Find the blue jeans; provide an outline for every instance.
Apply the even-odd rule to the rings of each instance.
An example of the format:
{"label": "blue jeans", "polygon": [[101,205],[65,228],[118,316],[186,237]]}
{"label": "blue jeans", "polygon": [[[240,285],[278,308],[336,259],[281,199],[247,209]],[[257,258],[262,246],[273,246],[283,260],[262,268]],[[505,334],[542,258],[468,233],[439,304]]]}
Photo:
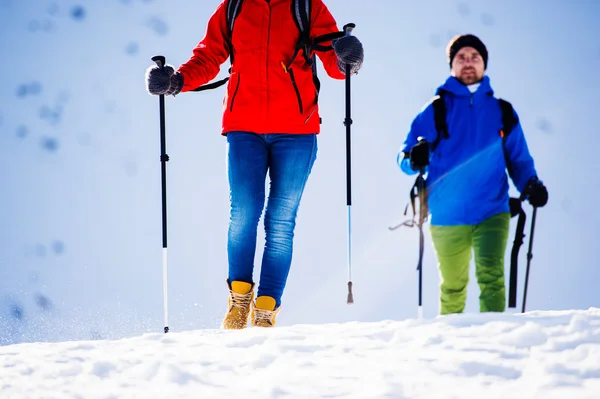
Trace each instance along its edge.
{"label": "blue jeans", "polygon": [[267,173],[269,173],[270,185],[264,218],[265,242],[257,296],[272,296],[279,307],[291,264],[295,223],[297,212],[304,188],[316,158],[317,148],[316,134],[257,134],[245,132],[231,132],[227,134],[228,150],[228,172],[231,205],[227,247],[229,267],[229,280],[252,283],[258,224],[265,205],[265,184]]}

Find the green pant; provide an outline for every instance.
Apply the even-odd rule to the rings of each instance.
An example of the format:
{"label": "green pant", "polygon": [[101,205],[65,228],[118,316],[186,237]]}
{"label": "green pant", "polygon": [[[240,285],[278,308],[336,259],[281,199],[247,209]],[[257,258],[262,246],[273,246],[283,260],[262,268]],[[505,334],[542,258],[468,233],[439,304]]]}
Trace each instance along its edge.
{"label": "green pant", "polygon": [[479,302],[481,312],[501,312],[505,310],[506,302],[505,294],[504,259],[510,221],[510,213],[500,213],[476,225],[438,226],[431,226],[432,239],[437,255],[441,281],[440,314],[461,313],[465,307],[467,288],[469,277],[469,267],[473,249],[475,255],[476,275],[480,290]]}

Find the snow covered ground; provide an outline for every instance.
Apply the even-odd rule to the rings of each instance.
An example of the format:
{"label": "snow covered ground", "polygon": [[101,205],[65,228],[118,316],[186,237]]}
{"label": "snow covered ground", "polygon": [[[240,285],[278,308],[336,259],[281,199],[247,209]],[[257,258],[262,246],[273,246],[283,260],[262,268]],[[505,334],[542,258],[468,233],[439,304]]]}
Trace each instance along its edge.
{"label": "snow covered ground", "polygon": [[[352,83],[352,272],[356,304],[347,307],[347,229],[344,82],[327,78],[319,62],[322,89],[319,99],[323,120],[318,157],[302,201],[294,237],[294,258],[278,322],[280,326],[356,321],[402,320],[416,316],[418,234],[415,229],[387,230],[406,219],[403,213],[414,179],[400,172],[394,160],[414,117],[448,75],[445,46],[455,33],[477,33],[491,53],[488,73],[498,96],[509,100],[517,109],[540,175],[550,192],[550,202],[538,213],[527,306],[529,310],[564,310],[600,307],[597,231],[600,224],[598,171],[600,167],[597,100],[600,83],[600,0],[475,0],[367,1],[325,0],[339,23],[356,22],[355,34],[365,44],[365,67]],[[144,73],[154,55],[163,54],[175,67],[188,60],[219,0],[0,0],[0,44],[7,68],[0,78],[0,345],[28,342],[126,338],[152,332],[162,322],[161,207],[158,100],[145,92]],[[227,299],[227,231],[229,216],[229,192],[226,169],[226,143],[220,133],[224,89],[181,95],[167,101],[169,274],[169,313],[174,331],[215,329]],[[439,291],[437,260],[427,232],[423,274],[424,316],[436,316]],[[475,271],[471,267],[466,311],[478,310]],[[523,288],[528,243],[520,250],[519,297]],[[254,274],[259,276],[264,236],[261,221]],[[516,218],[511,221],[510,244],[516,227]],[[227,76],[228,61],[219,77]]]}
{"label": "snow covered ground", "polygon": [[49,398],[323,398],[422,398],[433,399],[456,398],[527,398],[600,399],[600,308],[586,310],[529,312],[524,314],[471,314],[444,316],[429,320],[415,320],[283,326],[272,329],[249,329],[241,331],[203,330],[148,334],[128,339],[45,343],[24,343],[0,347],[0,397],[4,399]]}

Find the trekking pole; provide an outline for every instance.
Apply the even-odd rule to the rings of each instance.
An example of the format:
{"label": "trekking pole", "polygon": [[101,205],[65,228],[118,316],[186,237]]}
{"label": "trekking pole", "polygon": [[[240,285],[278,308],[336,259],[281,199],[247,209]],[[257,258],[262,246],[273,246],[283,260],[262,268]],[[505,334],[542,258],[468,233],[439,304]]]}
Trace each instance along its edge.
{"label": "trekking pole", "polygon": [[421,168],[419,174],[417,188],[419,200],[419,221],[418,225],[419,233],[419,256],[417,270],[418,268],[418,318],[423,319],[422,291],[423,271],[424,239],[423,226],[426,216],[427,209],[424,204],[426,203],[426,192],[424,176],[425,168]]}
{"label": "trekking pole", "polygon": [[[417,227],[419,231],[419,250],[417,270],[418,270],[418,318],[422,320],[423,316],[422,293],[423,271],[424,239],[423,226],[428,216],[427,195],[427,191],[425,178],[426,166],[421,166],[417,177],[410,191],[410,203],[413,213],[413,218],[397,225],[389,228],[389,230],[395,230],[402,226],[413,227]],[[415,202],[418,197],[419,203],[419,211],[418,220],[415,220],[417,217]],[[418,137],[418,143],[425,142],[421,145],[428,145],[424,138]],[[404,214],[406,216],[409,204],[407,204]],[[405,160],[410,157],[408,153],[405,153]]]}
{"label": "trekking pole", "polygon": [[[351,210],[351,126],[352,122],[351,115],[351,69],[350,65],[346,64],[345,77],[345,117],[344,124],[346,128],[346,172],[347,194],[347,234],[348,266],[348,287],[347,304],[352,304],[353,302],[351,266]],[[356,25],[352,23],[348,23],[342,28],[346,36],[350,36],[352,31]]]}
{"label": "trekking pole", "polygon": [[532,253],[533,240],[534,236],[535,223],[536,223],[537,208],[535,205],[533,208],[532,221],[530,233],[529,248],[528,246],[527,261],[524,289],[522,307],[522,313],[526,312],[525,311],[526,305],[526,301],[528,286],[529,275],[530,267],[530,263],[533,256]]}
{"label": "trekking pole", "polygon": [[[161,164],[162,207],[162,259],[163,281],[163,296],[164,318],[164,333],[169,333],[168,320],[168,284],[167,249],[167,225],[166,180],[166,162],[169,161],[169,157],[166,153],[165,112],[165,102],[164,95],[159,95],[160,127],[160,138],[161,154],[160,158]],[[161,69],[165,67],[166,61],[165,56],[155,56],[151,58]]]}
{"label": "trekking pole", "polygon": [[524,237],[524,230],[526,222],[526,214],[522,207],[522,203],[523,199],[517,198],[510,198],[509,203],[511,218],[518,215],[517,227],[516,230],[511,253],[511,258],[509,282],[508,308],[516,308],[517,304],[518,269],[518,260],[520,247],[522,246]]}

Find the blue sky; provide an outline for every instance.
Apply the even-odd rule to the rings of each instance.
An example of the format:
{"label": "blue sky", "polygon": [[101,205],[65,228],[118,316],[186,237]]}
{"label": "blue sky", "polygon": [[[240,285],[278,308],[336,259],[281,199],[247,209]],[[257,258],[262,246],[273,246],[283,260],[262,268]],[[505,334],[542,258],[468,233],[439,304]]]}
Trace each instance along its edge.
{"label": "blue sky", "polygon": [[[318,157],[299,212],[293,265],[278,321],[281,325],[416,317],[418,236],[416,228],[390,232],[387,227],[401,222],[412,180],[397,169],[395,157],[413,118],[449,74],[444,48],[454,33],[475,33],[486,43],[490,54],[488,73],[497,95],[511,101],[519,114],[539,173],[550,190],[550,202],[538,215],[527,309],[586,309],[600,304],[594,234],[600,221],[595,207],[599,197],[596,107],[600,65],[600,3],[592,0],[464,1],[329,1],[325,1],[340,25],[356,22],[355,34],[365,45],[365,64],[352,86],[353,115],[352,218],[354,306],[347,306],[344,84],[323,77],[320,103],[323,120]],[[89,1],[32,1],[0,0],[0,39],[5,73],[0,74],[0,182],[1,191],[0,222],[0,328],[7,343],[20,340],[115,337],[162,329],[162,294],[158,104],[144,89],[144,73],[153,55],[162,54],[176,67],[188,59],[218,1],[111,0],[100,3]],[[228,214],[228,191],[225,166],[225,140],[219,135],[223,89],[200,94],[185,94],[167,100],[167,149],[171,159],[168,165],[170,325],[174,330],[217,327],[226,306],[226,237]],[[438,280],[434,252],[427,236],[424,275],[425,317],[437,315]],[[466,311],[476,312],[478,289],[472,279]],[[527,241],[521,250],[521,272],[525,270]],[[519,304],[524,278],[520,273]],[[513,220],[507,262],[512,243]]]}

